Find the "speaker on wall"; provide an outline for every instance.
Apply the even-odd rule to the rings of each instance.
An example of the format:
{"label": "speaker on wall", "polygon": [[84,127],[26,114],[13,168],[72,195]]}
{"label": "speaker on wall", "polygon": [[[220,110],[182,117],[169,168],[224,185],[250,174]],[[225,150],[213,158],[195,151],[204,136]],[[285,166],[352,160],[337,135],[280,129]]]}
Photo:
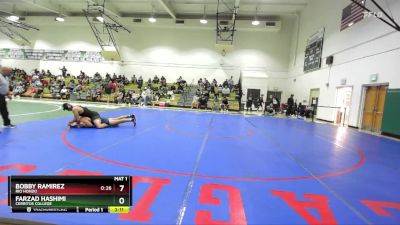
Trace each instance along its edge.
{"label": "speaker on wall", "polygon": [[335,58],[331,55],[332,56],[328,56],[326,59],[326,64],[329,65],[333,64],[333,59]]}

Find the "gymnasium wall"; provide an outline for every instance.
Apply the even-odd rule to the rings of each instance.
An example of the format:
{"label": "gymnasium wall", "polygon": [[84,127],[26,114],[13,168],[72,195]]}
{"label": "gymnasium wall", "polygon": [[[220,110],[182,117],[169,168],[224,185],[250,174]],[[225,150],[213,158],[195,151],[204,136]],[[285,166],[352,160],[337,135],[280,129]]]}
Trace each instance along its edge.
{"label": "gymnasium wall", "polygon": [[[310,88],[320,88],[319,106],[335,106],[337,88],[342,86],[341,82],[342,78],[347,80],[346,86],[351,86],[353,89],[350,112],[349,125],[354,126],[359,126],[360,114],[362,110],[362,85],[373,84],[370,80],[370,75],[378,73],[378,83],[389,83],[389,88],[400,88],[400,33],[375,18],[366,18],[340,33],[340,22],[342,9],[349,4],[348,0],[327,1],[311,0],[308,6],[300,12],[299,34],[296,38],[297,27],[294,27],[293,46],[297,43],[298,47],[297,52],[292,49],[289,76],[287,82],[288,90],[295,95],[297,101],[309,100]],[[322,57],[322,68],[317,71],[303,74],[304,55],[307,39],[321,27],[325,27],[325,36]],[[392,0],[387,0],[394,18],[399,22],[400,18],[400,1]],[[318,110],[318,117],[327,120],[333,121],[333,110]],[[330,55],[334,55],[334,64],[330,67],[325,64],[325,58]],[[371,2],[367,0],[367,7],[374,9]],[[384,1],[377,1],[384,6]]]}
{"label": "gymnasium wall", "polygon": [[[220,82],[233,75],[237,81],[242,70],[262,71],[268,74],[269,80],[268,86],[284,89],[285,83],[280,82],[288,76],[289,55],[292,32],[293,17],[287,16],[282,18],[282,28],[280,32],[266,32],[264,28],[255,29],[249,28],[238,30],[235,35],[234,50],[223,57],[220,53],[215,50],[215,21],[210,21],[206,27],[200,27],[198,21],[189,21],[192,25],[180,27],[160,20],[155,24],[133,24],[129,18],[120,20],[131,29],[133,33],[119,32],[116,36],[122,57],[124,62],[84,63],[78,63],[43,61],[39,62],[39,67],[57,73],[62,65],[66,65],[72,74],[78,74],[80,69],[90,74],[99,71],[103,76],[106,72],[129,75],[142,75],[145,80],[157,74],[166,76],[168,80],[176,80],[180,75],[189,82],[197,81],[200,77],[215,78]],[[101,51],[86,21],[82,18],[67,18],[65,23],[55,23],[52,18],[41,18],[29,17],[26,22],[40,27],[40,32],[29,32],[29,36],[32,41],[32,47],[36,49],[53,49],[72,50]],[[2,64],[11,66],[16,65],[29,69],[33,68],[31,62],[19,62],[19,60],[3,60]],[[4,36],[0,36],[0,48],[17,48],[16,44],[10,43]]]}

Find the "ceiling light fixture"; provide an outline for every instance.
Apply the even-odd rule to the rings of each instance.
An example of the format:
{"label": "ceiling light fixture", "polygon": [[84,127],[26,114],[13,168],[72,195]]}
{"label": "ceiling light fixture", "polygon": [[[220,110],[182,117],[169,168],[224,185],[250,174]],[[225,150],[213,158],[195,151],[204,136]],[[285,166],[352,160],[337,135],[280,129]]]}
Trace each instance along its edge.
{"label": "ceiling light fixture", "polygon": [[60,22],[64,22],[65,20],[64,15],[63,17],[62,10],[63,10],[60,4],[59,6],[59,13],[57,17],[55,17],[55,21]]}
{"label": "ceiling light fixture", "polygon": [[104,22],[104,18],[101,16],[96,16],[96,18],[99,22],[103,23]]}
{"label": "ceiling light fixture", "polygon": [[203,24],[207,24],[208,22],[206,18],[206,5],[204,5],[203,16],[200,20],[200,23]]}
{"label": "ceiling light fixture", "polygon": [[154,9],[154,5],[152,5],[152,14],[151,15],[148,19],[149,22],[151,23],[155,23],[157,21],[155,17]]}
{"label": "ceiling light fixture", "polygon": [[63,22],[66,20],[62,17],[60,16],[56,16],[58,17],[55,17],[55,21],[59,22]]}
{"label": "ceiling light fixture", "polygon": [[251,21],[252,25],[257,26],[261,23],[260,22],[257,18],[258,7],[256,7],[256,10],[254,18],[252,22]]}
{"label": "ceiling light fixture", "polygon": [[203,24],[207,24],[208,22],[205,18],[201,18],[203,19],[200,19],[200,23]]}
{"label": "ceiling light fixture", "polygon": [[9,16],[6,18],[11,21],[15,22],[19,21],[20,17],[19,19],[19,16],[13,15]]}
{"label": "ceiling light fixture", "polygon": [[258,26],[260,24],[260,23],[261,22],[256,19],[254,19],[251,23],[253,24],[251,25]]}
{"label": "ceiling light fixture", "polygon": [[152,23],[155,23],[157,21],[155,17],[154,16],[150,16],[152,17],[148,18],[148,21]]}

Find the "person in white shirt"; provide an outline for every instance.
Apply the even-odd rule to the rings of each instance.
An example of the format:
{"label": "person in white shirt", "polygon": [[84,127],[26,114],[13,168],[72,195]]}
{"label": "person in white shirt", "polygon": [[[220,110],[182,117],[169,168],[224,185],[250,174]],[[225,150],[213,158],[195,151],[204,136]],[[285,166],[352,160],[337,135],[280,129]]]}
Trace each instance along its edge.
{"label": "person in white shirt", "polygon": [[11,122],[9,118],[9,113],[7,108],[6,97],[8,95],[9,91],[9,81],[5,78],[12,74],[12,69],[7,67],[0,67],[0,111],[3,121],[4,127],[7,128],[15,128],[15,125],[11,124]]}
{"label": "person in white shirt", "polygon": [[67,88],[66,87],[65,85],[61,90],[60,92],[62,100],[65,96],[66,99],[68,99],[69,92]]}
{"label": "person in white shirt", "polygon": [[199,101],[199,97],[196,95],[194,95],[193,98],[192,102],[191,109],[196,108],[198,108]]}
{"label": "person in white shirt", "polygon": [[279,101],[276,96],[273,96],[272,101],[273,107],[276,115],[279,111],[279,107],[280,109],[279,103],[280,105]]}
{"label": "person in white shirt", "polygon": [[228,97],[230,94],[230,90],[226,85],[222,90],[222,96],[224,97]]}

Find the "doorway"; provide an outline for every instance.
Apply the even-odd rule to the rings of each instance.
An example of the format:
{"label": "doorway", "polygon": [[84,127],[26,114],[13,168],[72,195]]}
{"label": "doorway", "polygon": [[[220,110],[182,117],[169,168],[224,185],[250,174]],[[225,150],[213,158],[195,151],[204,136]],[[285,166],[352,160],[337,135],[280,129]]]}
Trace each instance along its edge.
{"label": "doorway", "polygon": [[319,98],[320,93],[320,89],[318,88],[314,88],[316,89],[310,89],[309,105],[308,103],[308,105],[313,107],[315,109],[314,112],[316,116],[318,111],[319,110],[317,110]]}
{"label": "doorway", "polygon": [[338,124],[348,125],[349,121],[350,110],[352,94],[352,87],[340,87],[337,89],[336,102],[336,111],[335,115],[336,115],[334,122]]}
{"label": "doorway", "polygon": [[380,132],[381,130],[382,121],[384,108],[385,99],[388,86],[386,85],[381,85],[379,86],[368,86],[364,88],[365,92],[364,104],[362,120],[362,129],[374,132]]}
{"label": "doorway", "polygon": [[259,89],[247,89],[247,97],[251,97],[250,96],[254,99],[258,99],[260,96],[261,90]]}
{"label": "doorway", "polygon": [[314,89],[310,89],[310,92],[309,105],[316,105],[316,106],[318,105],[318,101],[320,93],[320,89],[318,88]]}
{"label": "doorway", "polygon": [[282,92],[280,91],[267,91],[266,103],[267,102],[272,102],[272,97],[274,96],[279,100],[277,101],[282,102],[281,99]]}

